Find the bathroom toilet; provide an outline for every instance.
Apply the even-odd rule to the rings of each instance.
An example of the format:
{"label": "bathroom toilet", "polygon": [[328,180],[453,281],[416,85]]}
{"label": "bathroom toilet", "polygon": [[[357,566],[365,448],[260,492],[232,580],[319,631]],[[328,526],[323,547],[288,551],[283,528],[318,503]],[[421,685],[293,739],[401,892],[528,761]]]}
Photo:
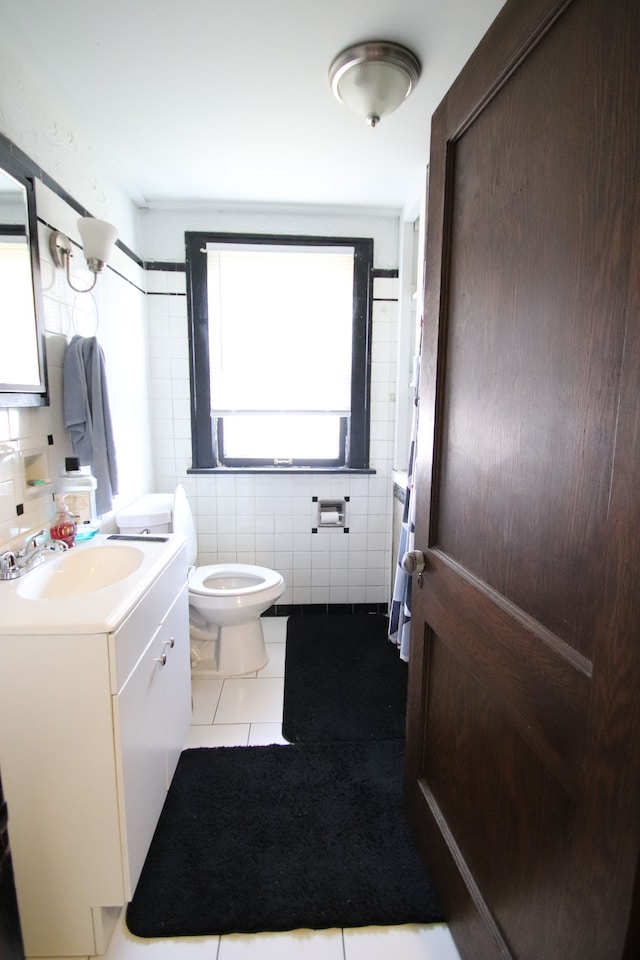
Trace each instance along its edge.
{"label": "bathroom toilet", "polygon": [[190,505],[184,486],[178,485],[174,494],[147,494],[117,514],[116,522],[121,535],[158,535],[169,532],[181,532],[187,540],[187,554],[189,565],[189,599],[192,676],[238,676],[252,673],[262,668],[268,660],[260,617],[284,592],[285,584],[281,574],[261,566],[234,563],[194,566],[197,553],[196,530]]}

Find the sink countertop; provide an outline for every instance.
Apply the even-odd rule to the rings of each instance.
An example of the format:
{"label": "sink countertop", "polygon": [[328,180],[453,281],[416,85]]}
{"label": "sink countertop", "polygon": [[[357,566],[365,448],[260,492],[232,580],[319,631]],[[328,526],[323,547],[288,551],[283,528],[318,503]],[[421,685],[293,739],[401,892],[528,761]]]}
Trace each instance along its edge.
{"label": "sink countertop", "polygon": [[[167,542],[109,540],[109,534],[95,536],[92,540],[75,545],[72,553],[90,551],[96,547],[110,544],[135,546],[143,552],[142,563],[129,575],[108,586],[60,599],[31,599],[20,596],[18,588],[47,564],[66,554],[53,554],[33,570],[16,580],[0,581],[0,635],[44,635],[101,634],[115,630],[169,563],[186,543],[182,534],[163,534]],[[185,583],[187,578],[187,565],[185,559]]]}

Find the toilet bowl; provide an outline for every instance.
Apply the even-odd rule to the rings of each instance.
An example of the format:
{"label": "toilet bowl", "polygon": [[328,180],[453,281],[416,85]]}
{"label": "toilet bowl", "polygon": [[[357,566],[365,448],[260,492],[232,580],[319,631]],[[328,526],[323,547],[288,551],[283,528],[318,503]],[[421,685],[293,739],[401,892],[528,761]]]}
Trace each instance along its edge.
{"label": "toilet bowl", "polygon": [[177,485],[174,495],[154,494],[146,495],[117,514],[116,522],[121,533],[133,535],[178,532],[186,536],[189,571],[189,598],[192,676],[239,676],[255,672],[265,666],[268,659],[260,617],[284,592],[285,584],[281,575],[273,570],[257,565],[233,563],[194,566],[197,550],[196,530],[188,498],[183,486]]}

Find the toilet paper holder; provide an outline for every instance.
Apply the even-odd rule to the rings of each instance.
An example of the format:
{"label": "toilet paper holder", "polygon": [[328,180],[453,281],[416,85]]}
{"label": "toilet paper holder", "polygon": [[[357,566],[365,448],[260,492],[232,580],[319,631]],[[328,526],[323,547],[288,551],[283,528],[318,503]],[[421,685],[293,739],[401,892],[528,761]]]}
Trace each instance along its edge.
{"label": "toilet paper holder", "polygon": [[318,510],[317,527],[345,527],[346,513],[346,501],[343,499],[319,499],[317,504]]}

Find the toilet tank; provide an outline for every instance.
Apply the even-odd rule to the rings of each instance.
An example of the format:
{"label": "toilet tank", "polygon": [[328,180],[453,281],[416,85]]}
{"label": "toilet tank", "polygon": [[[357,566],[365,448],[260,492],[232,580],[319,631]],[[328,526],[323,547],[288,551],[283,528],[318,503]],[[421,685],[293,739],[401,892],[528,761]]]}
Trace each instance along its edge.
{"label": "toilet tank", "polygon": [[173,494],[146,494],[116,514],[116,523],[119,531],[124,534],[137,535],[141,533],[158,534],[171,532],[172,524]]}

